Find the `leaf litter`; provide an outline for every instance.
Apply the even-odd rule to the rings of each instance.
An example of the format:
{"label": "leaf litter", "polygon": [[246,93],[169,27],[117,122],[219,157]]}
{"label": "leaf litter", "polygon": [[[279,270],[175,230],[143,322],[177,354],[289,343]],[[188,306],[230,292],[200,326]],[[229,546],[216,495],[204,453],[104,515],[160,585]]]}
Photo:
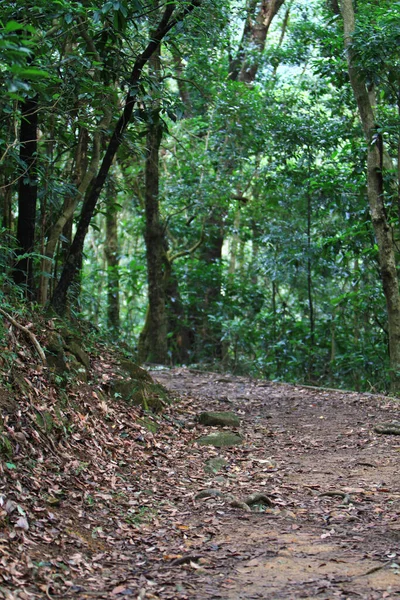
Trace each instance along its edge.
{"label": "leaf litter", "polygon": [[[115,366],[112,355],[92,356],[91,381],[68,387],[62,399],[43,368],[21,356],[18,366],[20,384],[17,403],[5,387],[0,390],[4,446],[0,468],[0,598],[24,600],[39,598],[136,598],[140,599],[233,598],[396,598],[400,593],[400,487],[397,468],[399,447],[393,435],[380,435],[373,429],[379,422],[397,421],[400,405],[386,397],[288,385],[191,370],[186,368],[158,370],[151,374],[177,398],[161,415],[152,415],[106,394],[104,383],[111,379]],[[198,445],[195,438],[217,430],[197,423],[196,416],[204,411],[233,411],[240,419],[241,446],[222,448]],[[208,460],[223,458],[217,471],[204,469]],[[245,499],[261,497],[265,501],[246,506]],[[201,494],[208,490],[219,490],[218,494]]]}

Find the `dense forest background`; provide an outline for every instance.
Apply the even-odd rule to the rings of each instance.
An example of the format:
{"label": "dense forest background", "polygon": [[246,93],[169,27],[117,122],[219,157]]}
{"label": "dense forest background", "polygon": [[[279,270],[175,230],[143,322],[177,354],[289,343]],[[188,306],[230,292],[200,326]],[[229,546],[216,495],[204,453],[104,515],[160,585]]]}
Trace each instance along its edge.
{"label": "dense forest background", "polygon": [[88,319],[117,342],[136,348],[140,362],[200,365],[274,379],[368,390],[400,390],[400,300],[397,274],[400,222],[400,3],[391,1],[253,0],[190,1],[114,0],[101,3],[39,0],[34,2],[2,1],[0,43],[0,299],[3,310],[49,309],[63,316]]}

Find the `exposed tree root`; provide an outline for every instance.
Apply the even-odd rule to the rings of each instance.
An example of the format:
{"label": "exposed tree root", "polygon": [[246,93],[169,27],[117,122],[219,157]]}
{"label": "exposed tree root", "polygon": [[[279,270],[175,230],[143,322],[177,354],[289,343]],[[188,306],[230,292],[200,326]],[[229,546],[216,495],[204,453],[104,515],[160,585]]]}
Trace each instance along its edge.
{"label": "exposed tree root", "polygon": [[260,493],[255,493],[246,497],[243,501],[230,494],[226,494],[217,489],[210,488],[201,491],[195,496],[195,500],[213,497],[216,498],[220,498],[228,501],[230,506],[236,508],[240,508],[248,512],[252,511],[250,507],[257,504],[271,507],[274,505],[271,499],[264,494]]}
{"label": "exposed tree root", "polygon": [[0,314],[4,316],[11,324],[20,330],[27,335],[37,351],[43,364],[46,365],[47,363],[45,354],[38,341],[35,335],[26,327],[17,322],[14,318],[2,309],[0,307]]}

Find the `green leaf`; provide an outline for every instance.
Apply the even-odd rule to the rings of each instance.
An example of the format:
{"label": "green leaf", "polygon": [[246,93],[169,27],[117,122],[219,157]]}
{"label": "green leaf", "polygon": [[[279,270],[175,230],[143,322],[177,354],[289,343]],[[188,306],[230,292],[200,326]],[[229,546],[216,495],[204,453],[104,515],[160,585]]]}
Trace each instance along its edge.
{"label": "green leaf", "polygon": [[19,77],[27,79],[38,79],[51,77],[49,73],[40,69],[32,67],[23,68],[17,67],[11,67],[11,71],[18,75]]}
{"label": "green leaf", "polygon": [[11,32],[23,29],[23,25],[22,24],[17,22],[18,21],[8,21],[5,27],[5,31],[10,32]]}

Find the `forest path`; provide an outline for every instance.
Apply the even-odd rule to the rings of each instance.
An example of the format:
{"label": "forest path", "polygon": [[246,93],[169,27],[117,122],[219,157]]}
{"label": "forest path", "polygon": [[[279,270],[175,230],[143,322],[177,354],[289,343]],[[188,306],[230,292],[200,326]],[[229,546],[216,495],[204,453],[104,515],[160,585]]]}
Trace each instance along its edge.
{"label": "forest path", "polygon": [[[52,436],[42,428],[31,427],[33,400],[41,414],[56,404],[41,371],[27,371],[24,381],[31,382],[32,396],[26,393],[18,403],[18,421],[7,421],[14,444],[13,463],[4,462],[4,482],[0,492],[0,598],[5,600],[78,599],[192,600],[287,599],[394,599],[400,595],[400,486],[398,465],[400,437],[376,434],[374,425],[399,418],[400,402],[380,396],[316,389],[179,368],[153,371],[152,376],[179,397],[160,415],[147,414],[120,399],[102,395],[102,388],[95,380],[70,392],[70,432]],[[217,429],[197,423],[196,418],[204,410],[231,411],[240,417],[240,446],[217,448],[199,445],[198,438]],[[105,381],[116,371],[111,361],[93,359],[92,369]],[[254,492],[268,497],[274,505],[250,508],[242,502]],[[4,389],[0,397],[0,410],[11,420],[15,402]]]}
{"label": "forest path", "polygon": [[[187,460],[183,460],[180,452],[175,465],[181,484],[181,494],[174,490],[181,543],[165,543],[163,569],[150,569],[147,577],[156,597],[204,599],[303,598],[311,599],[352,598],[374,599],[399,597],[400,591],[400,488],[398,464],[400,437],[375,434],[373,427],[377,423],[394,419],[399,413],[399,404],[382,396],[322,390],[251,380],[246,378],[195,372],[185,368],[151,373],[159,382],[183,397],[176,417],[186,422],[203,410],[230,410],[240,415],[244,443],[236,448],[216,449],[195,444],[187,448]],[[247,512],[233,507],[222,497],[193,500],[196,492],[213,487],[240,498],[254,492],[262,492],[273,500],[274,506],[261,512]],[[228,462],[217,475],[204,472],[205,461],[217,455]],[[210,429],[197,424],[193,434],[194,439]]]}

